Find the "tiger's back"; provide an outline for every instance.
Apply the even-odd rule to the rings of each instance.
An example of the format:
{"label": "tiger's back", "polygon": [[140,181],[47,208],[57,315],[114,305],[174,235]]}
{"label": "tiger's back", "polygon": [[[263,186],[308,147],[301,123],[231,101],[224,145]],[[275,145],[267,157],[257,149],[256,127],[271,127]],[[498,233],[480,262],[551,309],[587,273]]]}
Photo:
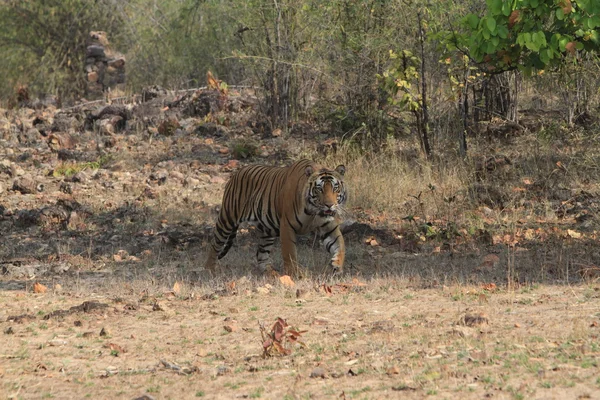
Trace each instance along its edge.
{"label": "tiger's back", "polygon": [[341,270],[344,256],[344,245],[339,228],[338,208],[346,201],[346,193],[342,178],[345,168],[340,166],[334,170],[323,168],[308,160],[301,160],[287,167],[276,167],[257,165],[244,167],[233,174],[226,185],[221,210],[215,228],[205,267],[210,270],[214,270],[216,261],[226,255],[233,243],[240,223],[247,222],[255,224],[260,234],[260,242],[257,253],[258,266],[264,270],[269,263],[271,249],[277,236],[281,236],[285,271],[289,272],[297,263],[296,236],[318,230],[322,233],[324,242],[328,250],[334,254],[332,261],[335,268]]}

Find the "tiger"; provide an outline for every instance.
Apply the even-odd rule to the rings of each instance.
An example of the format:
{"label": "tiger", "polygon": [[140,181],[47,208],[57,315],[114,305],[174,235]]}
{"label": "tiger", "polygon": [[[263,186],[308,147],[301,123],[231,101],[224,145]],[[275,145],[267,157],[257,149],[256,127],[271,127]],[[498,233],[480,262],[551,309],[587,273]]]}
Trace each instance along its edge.
{"label": "tiger", "polygon": [[321,166],[310,160],[302,159],[286,167],[278,167],[259,165],[246,166],[233,173],[225,187],[222,203],[205,264],[205,269],[214,273],[217,259],[223,258],[231,248],[240,224],[244,221],[256,226],[260,236],[260,240],[256,255],[259,270],[264,273],[270,265],[271,250],[277,237],[281,237],[281,251],[283,259],[283,271],[285,275],[297,275],[298,268],[297,253],[297,235],[304,235],[317,230],[325,248],[332,256],[329,264],[334,273],[342,273],[345,256],[345,243],[340,229],[341,215],[347,199],[347,191],[343,180],[346,170],[345,165],[339,165],[333,170]]}

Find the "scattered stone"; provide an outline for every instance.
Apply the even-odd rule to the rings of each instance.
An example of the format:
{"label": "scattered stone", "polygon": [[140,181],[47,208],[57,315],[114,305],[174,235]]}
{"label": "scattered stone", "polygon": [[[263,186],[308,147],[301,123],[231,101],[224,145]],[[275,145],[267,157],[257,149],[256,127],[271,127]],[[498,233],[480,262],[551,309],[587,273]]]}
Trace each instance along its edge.
{"label": "scattered stone", "polygon": [[73,194],[73,187],[70,183],[62,181],[60,185],[59,190],[64,193],[69,194]]}
{"label": "scattered stone", "polygon": [[170,177],[181,182],[183,182],[185,178],[184,174],[178,171],[174,170],[169,173]]}
{"label": "scattered stone", "polygon": [[189,187],[194,188],[200,185],[200,180],[196,179],[192,177],[187,177],[183,182],[183,186],[185,187]]}
{"label": "scattered stone", "polygon": [[103,327],[100,332],[99,334],[101,337],[110,336],[111,333],[109,329],[105,327]]}
{"label": "scattered stone", "polygon": [[20,192],[22,194],[32,194],[37,192],[39,188],[43,189],[43,185],[42,187],[38,187],[38,184],[29,176],[24,176],[13,181],[13,185],[12,190]]}
{"label": "scattered stone", "polygon": [[313,369],[310,374],[310,378],[320,378],[325,379],[326,377],[326,372],[324,368],[320,367],[317,367]]}
{"label": "scattered stone", "polygon": [[257,287],[256,290],[257,293],[265,295],[270,293],[268,292],[270,292],[268,288],[264,287],[260,286],[262,287]]}
{"label": "scattered stone", "polygon": [[480,313],[478,314],[465,314],[459,321],[459,325],[462,325],[470,327],[486,325],[490,324],[486,314],[484,313]]}

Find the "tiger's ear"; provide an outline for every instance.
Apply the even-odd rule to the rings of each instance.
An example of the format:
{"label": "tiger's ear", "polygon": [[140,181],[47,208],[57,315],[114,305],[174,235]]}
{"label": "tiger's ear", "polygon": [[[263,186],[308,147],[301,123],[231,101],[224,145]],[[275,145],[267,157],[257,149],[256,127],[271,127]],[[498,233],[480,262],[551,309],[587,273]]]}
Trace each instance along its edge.
{"label": "tiger's ear", "polygon": [[342,176],[344,175],[346,171],[346,167],[343,165],[338,165],[335,170],[337,172]]}
{"label": "tiger's ear", "polygon": [[305,173],[307,177],[309,177],[313,174],[314,170],[313,166],[310,166],[310,165],[305,168]]}

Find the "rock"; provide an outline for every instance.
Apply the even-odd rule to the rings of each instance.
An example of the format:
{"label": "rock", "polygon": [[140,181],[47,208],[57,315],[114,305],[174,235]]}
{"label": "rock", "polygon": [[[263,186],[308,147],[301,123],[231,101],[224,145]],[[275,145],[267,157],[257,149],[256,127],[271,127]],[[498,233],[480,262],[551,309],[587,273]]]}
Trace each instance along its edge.
{"label": "rock", "polygon": [[76,183],[84,183],[88,181],[90,179],[85,171],[80,171],[73,175],[69,180],[70,181]]}
{"label": "rock", "polygon": [[15,164],[14,163],[11,167],[11,176],[15,177],[22,176],[25,174],[25,171],[19,166]]}
{"label": "rock", "polygon": [[313,369],[310,374],[310,378],[322,378],[322,379],[326,378],[326,372],[324,368],[320,367],[317,367]]}
{"label": "rock", "polygon": [[[32,194],[38,192],[38,186],[34,180],[29,176],[23,176],[14,180],[12,190],[20,192],[22,194]],[[43,191],[43,186],[42,189]]]}
{"label": "rock", "polygon": [[40,132],[35,128],[31,127],[20,133],[17,138],[20,144],[37,144],[41,136]]}
{"label": "rock", "polygon": [[153,183],[157,183],[158,185],[162,185],[166,182],[168,177],[168,173],[164,170],[160,170],[154,172],[150,174],[149,179],[149,181]]}
{"label": "rock", "polygon": [[185,178],[183,173],[182,173],[178,171],[174,170],[170,172],[171,179],[172,178],[183,182]]}
{"label": "rock", "polygon": [[156,85],[151,85],[153,86],[146,87],[142,89],[142,102],[147,102],[155,98],[166,95],[167,94],[167,90],[166,90],[160,86]]}
{"label": "rock", "polygon": [[46,140],[48,145],[52,150],[57,151],[60,149],[72,149],[77,146],[77,142],[74,137],[69,134],[65,133],[53,133],[48,136]]}
{"label": "rock", "polygon": [[189,187],[193,188],[198,186],[199,184],[200,186],[200,180],[196,179],[192,177],[187,177],[183,182],[183,186],[185,187]]}
{"label": "rock", "polygon": [[92,71],[87,74],[87,78],[88,82],[97,82],[99,77],[98,73],[96,71]]}
{"label": "rock", "polygon": [[59,190],[64,193],[68,194],[72,194],[73,192],[73,188],[71,184],[66,182],[61,182]]}
{"label": "rock", "polygon": [[256,292],[260,294],[265,294],[263,295],[269,294],[270,290],[268,288],[260,286],[262,287],[256,287]]}

